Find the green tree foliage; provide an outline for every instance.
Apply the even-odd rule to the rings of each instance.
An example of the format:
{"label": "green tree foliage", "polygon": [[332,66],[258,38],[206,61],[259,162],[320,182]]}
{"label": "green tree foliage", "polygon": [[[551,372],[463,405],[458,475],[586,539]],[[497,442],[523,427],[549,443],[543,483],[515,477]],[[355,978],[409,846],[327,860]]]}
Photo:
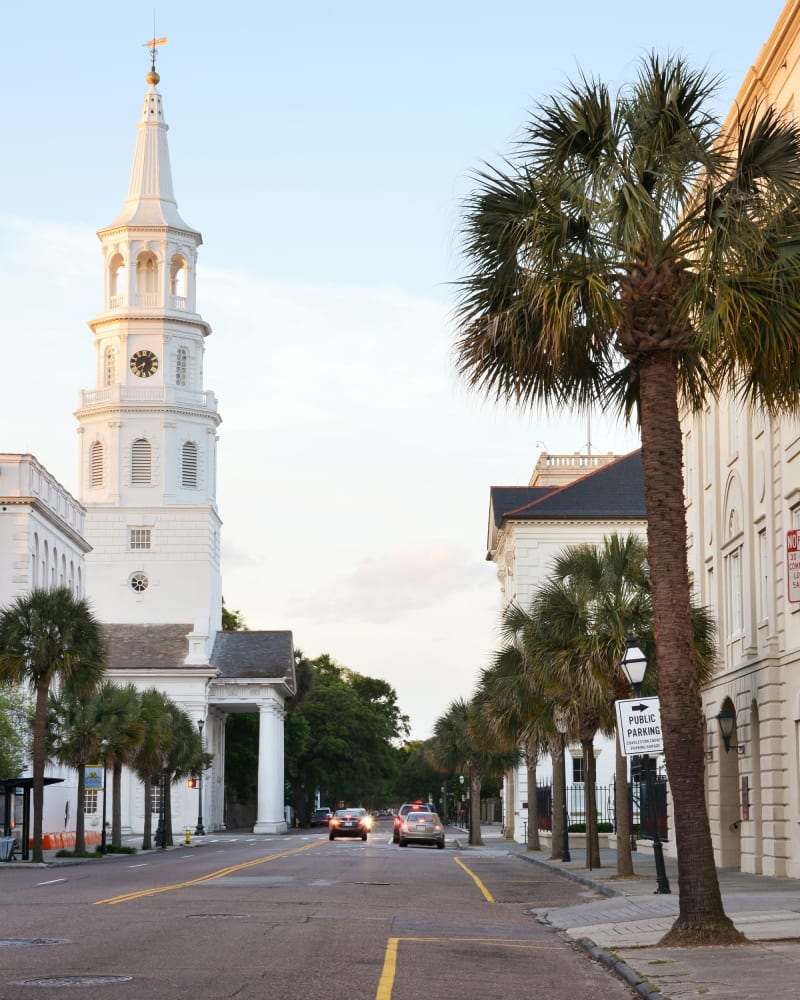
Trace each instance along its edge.
{"label": "green tree foliage", "polygon": [[5,685],[0,688],[0,779],[18,777],[22,772],[26,761],[30,753],[32,717],[32,707],[30,699],[17,685]]}
{"label": "green tree foliage", "polygon": [[100,623],[94,616],[87,601],[76,598],[68,588],[59,587],[50,590],[38,589],[20,596],[0,613],[0,680],[27,683],[35,698],[32,758],[33,786],[33,838],[32,861],[42,863],[42,842],[44,774],[46,758],[46,725],[49,690],[54,681],[79,695],[91,692],[102,680],[105,670],[105,646]]}
{"label": "green tree foliage", "polygon": [[222,628],[226,631],[233,631],[246,630],[247,627],[241,612],[230,610],[226,607],[223,596],[222,613]]}
{"label": "green tree foliage", "polygon": [[313,682],[297,705],[289,705],[291,720],[287,728],[290,737],[286,747],[286,770],[295,812],[302,823],[308,822],[318,789],[323,803],[334,807],[340,802],[373,808],[390,799],[399,764],[398,742],[409,733],[408,719],[400,711],[394,689],[384,680],[365,676],[338,664],[326,653],[311,661]]}

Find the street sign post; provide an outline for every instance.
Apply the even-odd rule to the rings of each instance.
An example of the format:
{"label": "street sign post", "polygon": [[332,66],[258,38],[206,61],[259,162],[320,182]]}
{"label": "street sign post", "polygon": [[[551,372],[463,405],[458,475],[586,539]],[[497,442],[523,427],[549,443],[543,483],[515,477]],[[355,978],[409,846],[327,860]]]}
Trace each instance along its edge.
{"label": "street sign post", "polygon": [[621,749],[624,756],[644,755],[652,753],[663,753],[663,747],[659,700],[656,696],[615,701]]}

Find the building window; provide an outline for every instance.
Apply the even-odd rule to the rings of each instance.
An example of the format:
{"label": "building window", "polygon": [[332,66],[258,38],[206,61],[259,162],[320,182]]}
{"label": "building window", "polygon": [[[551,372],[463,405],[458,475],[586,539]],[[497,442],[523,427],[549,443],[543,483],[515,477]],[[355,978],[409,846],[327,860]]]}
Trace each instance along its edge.
{"label": "building window", "polygon": [[154,782],[151,785],[151,813],[155,815],[160,815],[161,807],[161,784]]}
{"label": "building window", "polygon": [[685,436],[684,441],[684,459],[685,481],[685,488],[687,500],[691,503],[694,486],[694,458],[692,450],[692,435],[689,431]]}
{"label": "building window", "polygon": [[741,636],[743,629],[742,589],[741,562],[741,549],[735,549],[727,557],[728,581],[728,601],[729,623],[728,635],[731,639]]}
{"label": "building window", "polygon": [[150,485],[151,481],[151,444],[145,439],[137,439],[132,446],[132,467],[131,482],[135,485]]}
{"label": "building window", "polygon": [[137,593],[142,593],[147,589],[149,582],[145,573],[137,572],[130,577],[129,583],[132,590]]}
{"label": "building window", "polygon": [[176,358],[176,385],[181,386],[188,386],[188,349],[182,346],[178,348]]}
{"label": "building window", "polygon": [[130,551],[147,550],[151,548],[151,528],[134,527],[129,529],[129,547]]}
{"label": "building window", "polygon": [[197,445],[193,442],[187,442],[183,444],[182,453],[182,471],[181,482],[183,487],[188,488],[196,488],[198,484],[198,452]]}
{"label": "building window", "polygon": [[572,779],[573,783],[585,783],[584,761],[583,757],[572,757]]}
{"label": "building window", "polygon": [[98,811],[98,788],[84,788],[84,813],[87,814],[96,815]]}
{"label": "building window", "polygon": [[768,620],[769,616],[769,582],[767,536],[766,529],[762,529],[758,534],[759,581],[759,619],[763,622]]}
{"label": "building window", "polygon": [[110,386],[116,382],[116,352],[113,346],[106,346],[103,358],[103,386]]}
{"label": "building window", "polygon": [[103,486],[103,446],[101,442],[96,441],[92,443],[90,451],[90,486],[95,488]]}
{"label": "building window", "polygon": [[714,422],[712,411],[708,409],[705,414],[704,442],[705,444],[705,484],[711,483],[714,478],[714,465],[716,450],[715,445]]}

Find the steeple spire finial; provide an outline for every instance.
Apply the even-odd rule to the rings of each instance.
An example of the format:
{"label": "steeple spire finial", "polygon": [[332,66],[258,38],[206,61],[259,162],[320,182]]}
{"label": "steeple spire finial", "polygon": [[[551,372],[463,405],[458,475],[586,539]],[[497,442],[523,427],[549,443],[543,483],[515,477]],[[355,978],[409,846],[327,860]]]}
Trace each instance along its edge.
{"label": "steeple spire finial", "polygon": [[153,37],[149,42],[143,43],[143,47],[151,49],[151,68],[146,78],[147,83],[154,86],[160,81],[160,75],[155,71],[156,53],[157,47],[167,43],[167,37],[157,38]]}

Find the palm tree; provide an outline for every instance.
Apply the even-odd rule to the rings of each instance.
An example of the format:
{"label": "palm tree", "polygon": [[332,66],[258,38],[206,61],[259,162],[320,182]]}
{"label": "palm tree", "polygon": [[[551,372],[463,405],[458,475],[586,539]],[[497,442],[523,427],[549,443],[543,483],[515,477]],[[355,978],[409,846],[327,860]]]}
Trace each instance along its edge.
{"label": "palm tree", "polygon": [[164,780],[168,758],[174,739],[172,724],[173,719],[170,709],[171,701],[164,693],[154,688],[150,688],[140,693],[140,710],[144,731],[144,736],[134,756],[132,763],[135,770],[144,787],[144,824],[142,849],[150,849],[152,845],[152,796],[153,778],[156,777],[161,787],[161,794],[165,795]]}
{"label": "palm tree", "polygon": [[76,598],[68,588],[55,588],[51,590],[37,589],[18,597],[0,613],[0,679],[28,683],[35,697],[32,762],[33,782],[33,837],[32,858],[34,862],[42,862],[42,839],[44,772],[46,757],[46,728],[48,697],[51,685],[56,682],[69,687],[78,694],[90,692],[101,681],[105,668],[105,647],[100,624],[93,614],[87,600]]}
{"label": "palm tree", "polygon": [[[144,725],[141,717],[139,693],[131,683],[122,686],[106,681],[97,691],[100,741],[105,740],[104,752],[106,764],[110,767],[112,780],[111,811],[111,845],[117,848],[121,846],[121,833],[122,773],[123,767],[132,763],[144,736]],[[107,791],[104,787],[104,796]]]}
{"label": "palm tree", "polygon": [[706,71],[692,71],[681,58],[649,56],[642,61],[636,81],[615,96],[604,83],[583,77],[538,106],[514,157],[500,169],[485,168],[465,209],[464,240],[469,272],[460,284],[457,367],[471,386],[500,401],[584,410],[596,405],[637,419],[641,430],[647,508],[651,582],[664,742],[674,803],[680,899],[679,914],[665,942],[728,942],[742,940],[723,910],[702,781],[704,722],[693,646],[682,469],[681,407],[690,413],[723,388],[774,413],[796,410],[800,394],[800,127],[762,106],[739,114],[732,135],[724,135],[709,106],[718,84]]}
{"label": "palm tree", "polygon": [[57,693],[51,692],[48,699],[47,734],[47,757],[76,770],[77,778],[77,788],[75,822],[75,854],[85,853],[85,813],[86,767],[99,761],[102,753],[98,714],[99,703],[95,692],[88,696],[78,696],[67,687]]}
{"label": "palm tree", "polygon": [[526,767],[528,798],[527,849],[534,851],[540,850],[536,768],[539,760],[547,751],[553,728],[553,707],[531,679],[526,669],[524,655],[517,642],[512,640],[495,654],[491,666],[482,671],[479,686],[484,695],[482,705],[490,732],[500,743],[509,747],[520,746]]}

